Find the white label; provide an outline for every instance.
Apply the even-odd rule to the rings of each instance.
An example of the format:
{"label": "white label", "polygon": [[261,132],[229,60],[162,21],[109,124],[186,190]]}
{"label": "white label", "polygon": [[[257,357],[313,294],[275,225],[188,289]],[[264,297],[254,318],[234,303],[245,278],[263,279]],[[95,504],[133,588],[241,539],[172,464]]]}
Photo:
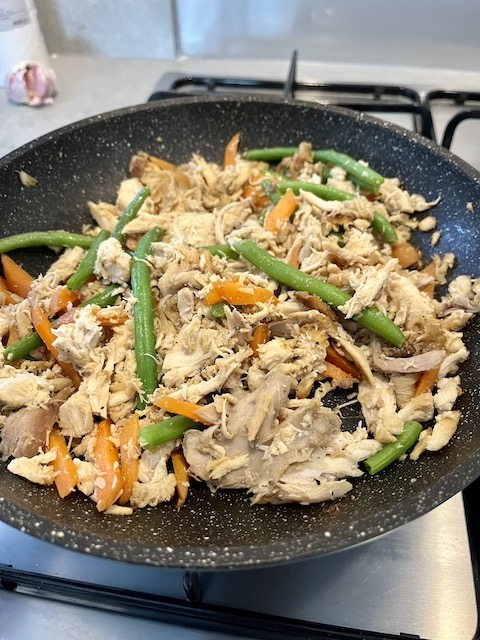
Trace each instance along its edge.
{"label": "white label", "polygon": [[9,31],[17,28],[27,26],[30,22],[30,17],[28,9],[24,0],[0,0],[0,32],[5,31]]}

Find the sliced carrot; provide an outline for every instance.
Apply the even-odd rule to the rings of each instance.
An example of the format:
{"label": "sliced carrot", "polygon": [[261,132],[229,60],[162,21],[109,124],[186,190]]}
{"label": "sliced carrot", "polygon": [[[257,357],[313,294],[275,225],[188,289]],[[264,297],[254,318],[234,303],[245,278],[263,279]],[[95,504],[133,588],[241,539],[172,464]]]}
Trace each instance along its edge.
{"label": "sliced carrot", "polygon": [[134,414],[125,422],[120,435],[120,456],[121,470],[124,485],[123,492],[118,502],[122,505],[126,504],[130,499],[132,492],[134,483],[138,480],[139,460],[139,447],[138,443],[139,421],[138,415]]}
{"label": "sliced carrot", "polygon": [[[435,261],[432,260],[422,271],[422,273],[430,276],[435,279],[436,271],[436,266]],[[430,283],[422,287],[421,286],[421,291],[425,292],[429,297],[433,298],[435,293],[435,282],[433,279]]]}
{"label": "sliced carrot", "polygon": [[240,133],[235,133],[232,137],[227,144],[225,149],[223,166],[225,167],[233,165],[235,162],[238,151],[240,140]]}
{"label": "sliced carrot", "polygon": [[276,296],[268,289],[251,284],[244,284],[239,282],[238,279],[232,279],[227,281],[215,283],[212,290],[208,293],[205,299],[205,303],[210,306],[223,300],[233,305],[253,305],[259,302],[278,302]]}
{"label": "sliced carrot", "polygon": [[431,392],[436,383],[438,378],[440,367],[436,367],[436,368],[422,372],[417,382],[414,395],[417,396],[421,394]]}
{"label": "sliced carrot", "polygon": [[15,293],[25,299],[30,291],[31,285],[34,280],[34,278],[11,258],[4,254],[1,257],[6,282],[8,289],[13,293]]}
{"label": "sliced carrot", "polygon": [[7,285],[7,284],[6,280],[2,277],[0,277],[0,291],[4,296],[4,300],[5,304],[11,304],[15,302],[15,300],[12,294]]}
{"label": "sliced carrot", "polygon": [[259,345],[264,344],[268,341],[270,332],[267,324],[262,323],[255,328],[253,332],[252,339],[250,345],[252,349],[254,357],[258,357],[258,349]]}
{"label": "sliced carrot", "polygon": [[293,193],[289,188],[285,193],[274,208],[269,212],[265,220],[265,228],[269,231],[277,233],[282,226],[291,216],[294,212],[297,206],[296,200]]}
{"label": "sliced carrot", "polygon": [[326,365],[325,369],[323,373],[326,377],[331,378],[338,381],[343,380],[353,380],[354,376],[328,361],[326,361]]}
{"label": "sliced carrot", "polygon": [[346,373],[355,378],[360,379],[360,374],[354,364],[337,351],[333,345],[328,345],[326,352],[326,361],[337,367],[342,370]]}
{"label": "sliced carrot", "polygon": [[252,203],[255,207],[259,209],[267,207],[271,202],[269,197],[260,189],[248,183],[244,188],[242,192],[242,197],[247,198],[251,198]]}
{"label": "sliced carrot", "polygon": [[56,473],[54,480],[57,490],[62,499],[73,492],[78,481],[78,476],[76,467],[70,455],[64,436],[58,428],[53,428],[49,436],[49,443],[48,447],[49,451],[56,450],[57,454],[55,459],[51,463]]}
{"label": "sliced carrot", "polygon": [[154,403],[159,407],[171,413],[183,416],[204,424],[209,424],[200,416],[199,412],[205,407],[179,399],[168,396],[163,397]]}
{"label": "sliced carrot", "polygon": [[397,259],[399,261],[399,265],[403,268],[407,268],[414,265],[418,263],[421,257],[420,253],[414,246],[407,242],[399,243],[394,245],[392,249],[392,257]]}
{"label": "sliced carrot", "polygon": [[182,451],[178,449],[172,452],[171,456],[173,468],[176,480],[176,489],[178,498],[177,501],[177,511],[185,504],[188,495],[189,485],[188,465]]}
{"label": "sliced carrot", "polygon": [[150,162],[159,168],[163,170],[165,170],[176,171],[177,169],[176,165],[152,155],[148,155],[148,158]]}
{"label": "sliced carrot", "polygon": [[124,481],[120,466],[119,453],[115,445],[111,439],[111,422],[108,418],[97,424],[96,431],[96,435],[94,447],[94,462],[98,475],[95,482],[93,497],[96,503],[97,509],[100,512],[104,511],[114,504],[122,494],[124,486]]}
{"label": "sliced carrot", "polygon": [[52,316],[58,313],[67,309],[69,304],[75,305],[79,302],[80,298],[77,292],[69,290],[66,286],[55,289],[50,300],[49,311]]}
{"label": "sliced carrot", "polygon": [[53,333],[51,324],[45,312],[38,306],[34,306],[31,310],[31,316],[33,325],[38,334],[50,352],[56,360],[64,372],[72,381],[77,388],[81,385],[81,378],[70,363],[66,363],[59,358],[59,352],[53,344],[56,337]]}

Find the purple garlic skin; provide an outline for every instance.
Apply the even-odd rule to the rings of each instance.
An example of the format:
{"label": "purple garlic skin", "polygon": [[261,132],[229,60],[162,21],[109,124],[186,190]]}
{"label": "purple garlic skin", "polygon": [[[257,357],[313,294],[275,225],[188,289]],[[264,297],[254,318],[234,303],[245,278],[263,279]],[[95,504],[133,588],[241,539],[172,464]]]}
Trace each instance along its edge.
{"label": "purple garlic skin", "polygon": [[36,107],[52,103],[55,92],[55,74],[52,70],[34,61],[22,61],[16,65],[7,75],[6,84],[6,92],[8,99],[12,102]]}

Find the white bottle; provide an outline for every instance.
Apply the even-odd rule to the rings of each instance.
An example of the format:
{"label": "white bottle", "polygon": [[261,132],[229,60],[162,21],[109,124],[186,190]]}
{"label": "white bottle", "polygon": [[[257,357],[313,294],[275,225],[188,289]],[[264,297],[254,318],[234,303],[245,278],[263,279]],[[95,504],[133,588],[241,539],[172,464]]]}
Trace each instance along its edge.
{"label": "white bottle", "polygon": [[0,0],[0,87],[5,86],[5,79],[8,72],[19,62],[25,60],[31,60],[50,68],[50,62],[44,39],[39,26],[36,7],[33,0]]}

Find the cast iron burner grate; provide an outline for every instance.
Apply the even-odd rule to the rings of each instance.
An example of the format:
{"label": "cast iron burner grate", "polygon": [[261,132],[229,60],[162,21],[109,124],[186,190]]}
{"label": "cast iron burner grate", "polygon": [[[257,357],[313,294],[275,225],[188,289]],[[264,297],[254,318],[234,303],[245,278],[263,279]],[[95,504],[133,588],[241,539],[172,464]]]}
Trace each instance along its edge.
{"label": "cast iron burner grate", "polygon": [[480,93],[469,91],[456,91],[434,90],[427,93],[424,100],[424,107],[431,113],[432,107],[432,103],[441,102],[460,106],[460,108],[447,123],[442,138],[441,145],[446,148],[450,149],[454,135],[459,125],[466,120],[475,119],[480,119]]}
{"label": "cast iron burner grate", "polygon": [[372,114],[411,114],[414,131],[433,140],[435,136],[430,108],[423,103],[418,92],[411,88],[399,85],[354,83],[299,82],[296,78],[297,74],[297,52],[294,51],[291,59],[286,81],[246,78],[221,77],[167,73],[161,79],[149,101],[153,101],[179,95],[197,95],[206,93],[241,94],[278,95],[290,99],[302,99],[311,100],[324,104],[332,104]]}

